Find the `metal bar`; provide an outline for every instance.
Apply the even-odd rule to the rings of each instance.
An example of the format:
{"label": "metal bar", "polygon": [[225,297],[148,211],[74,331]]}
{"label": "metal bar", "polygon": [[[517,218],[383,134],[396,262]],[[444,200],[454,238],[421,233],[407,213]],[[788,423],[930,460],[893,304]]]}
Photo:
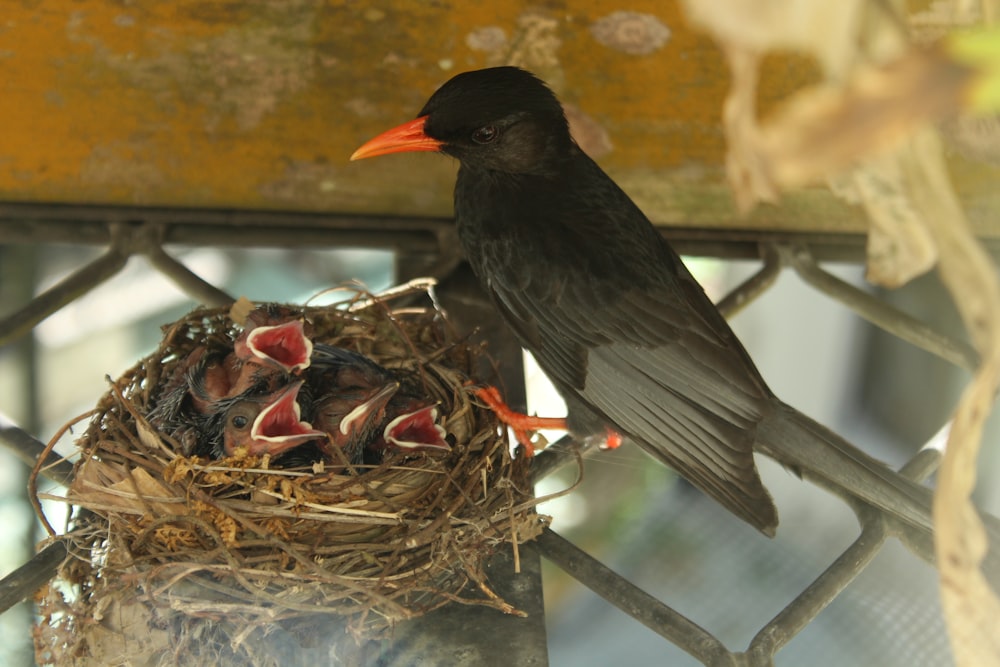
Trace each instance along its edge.
{"label": "metal bar", "polygon": [[[4,446],[28,466],[33,467],[46,445],[19,427],[0,412],[0,445]],[[71,462],[54,454],[50,454],[48,458],[52,461],[39,472],[45,477],[64,486],[68,484],[71,478],[74,466]]]}
{"label": "metal bar", "polygon": [[413,665],[474,665],[484,667],[530,666],[543,667],[548,664],[544,616],[541,592],[541,560],[537,551],[525,545],[520,547],[519,563],[521,571],[515,574],[512,549],[505,545],[490,560],[486,567],[490,585],[498,595],[527,616],[505,615],[492,608],[451,604],[414,620],[397,624],[390,641],[365,646],[363,658],[357,664],[387,667],[409,667]]}
{"label": "metal bar", "polygon": [[170,279],[191,297],[205,305],[218,307],[232,304],[235,300],[231,295],[204,280],[179,261],[169,255],[160,247],[156,246],[144,252],[151,265]]}
{"label": "metal bar", "polygon": [[[879,552],[890,534],[882,514],[873,508],[865,507],[857,513],[862,525],[862,533],[828,568],[788,605],[756,634],[750,643],[747,652],[753,664],[769,661],[777,652],[802,630],[848,586],[870,563]],[[940,453],[932,449],[922,449],[899,470],[900,474],[916,482],[922,481],[935,471],[940,459]],[[933,564],[933,545],[921,535],[930,554]],[[911,551],[916,553],[912,545],[907,544]]]}
{"label": "metal bar", "polygon": [[533,543],[543,557],[549,560],[619,609],[705,664],[712,665],[735,665],[740,664],[719,640],[703,628],[650,595],[592,557],[550,529],[546,529]]}
{"label": "metal bar", "polygon": [[[183,222],[169,223],[154,217],[149,224],[164,224],[169,226],[163,243],[193,246],[306,248],[315,247],[404,248],[431,253],[438,250],[434,229],[418,227],[396,229],[392,226],[359,230],[353,230],[334,225],[328,227],[288,223],[272,228],[260,224],[242,223],[235,224]],[[69,221],[55,220],[13,221],[0,219],[0,239],[9,244],[61,243],[87,245],[103,245],[109,242],[109,220],[89,220]]]}
{"label": "metal bar", "polygon": [[37,296],[19,309],[0,320],[0,347],[29,332],[39,323],[58,310],[110,278],[123,268],[129,257],[113,246],[105,254],[81,268],[45,292]]}
{"label": "metal bar", "polygon": [[0,580],[0,613],[5,612],[13,606],[26,599],[55,576],[60,565],[68,554],[67,546],[61,541],[57,540],[49,544],[28,561]]}
{"label": "metal bar", "polygon": [[967,370],[974,370],[978,365],[978,355],[971,346],[936,331],[926,324],[828,273],[820,268],[811,254],[803,246],[781,248],[787,263],[793,267],[803,280],[820,291],[843,303],[863,318],[901,339]]}
{"label": "metal bar", "polygon": [[775,653],[803,629],[824,609],[863,571],[880,551],[887,537],[885,527],[877,521],[866,524],[859,538],[846,550],[815,580],[771,621],[760,630],[750,643],[748,653],[752,659],[752,664],[767,664]]}
{"label": "metal bar", "polygon": [[[249,226],[271,228],[280,233],[283,226],[345,229],[350,230],[391,229],[396,231],[435,230],[442,226],[452,226],[452,219],[443,217],[410,216],[303,211],[144,206],[7,202],[0,202],[0,222],[6,226],[11,221],[27,231],[27,223],[98,223],[145,222],[170,225],[217,225],[231,228]],[[72,231],[64,227],[64,232]]]}
{"label": "metal bar", "polygon": [[[146,222],[169,225],[168,243],[247,246],[301,247],[320,244],[334,246],[371,247],[395,247],[406,250],[433,252],[438,239],[453,232],[453,222],[449,217],[367,215],[326,212],[103,205],[82,203],[0,202],[0,238],[6,243],[32,243],[51,242],[103,244],[109,241],[108,222]],[[858,262],[865,259],[866,234],[854,233],[740,227],[731,220],[719,220],[698,228],[685,226],[683,221],[664,220],[656,222],[664,237],[682,254],[751,259],[759,258],[759,244],[764,243],[783,245],[809,245],[816,260]],[[985,237],[980,240],[991,254],[1000,257],[1000,238]],[[240,235],[231,234],[234,227],[240,227]]]}
{"label": "metal bar", "polygon": [[[454,225],[451,218],[348,214],[300,211],[211,209],[10,202],[0,204],[0,230],[5,243],[70,243],[103,244],[109,241],[108,224],[142,222],[168,226],[165,243],[198,245],[294,247],[325,246],[397,248],[406,252],[436,252],[453,245]],[[820,259],[834,261],[859,261],[864,258],[865,238],[863,234],[741,228],[728,221],[721,220],[707,228],[687,228],[677,221],[664,221],[659,224],[662,235],[682,254],[751,259],[759,258],[759,243],[808,243]],[[1000,240],[985,239],[1000,251]],[[240,235],[232,234],[233,227],[240,228]]]}
{"label": "metal bar", "polygon": [[550,444],[532,459],[532,482],[536,484],[542,479],[575,462],[591,448],[590,443],[582,443],[567,435]]}
{"label": "metal bar", "polygon": [[777,279],[783,266],[781,255],[772,243],[761,244],[761,253],[763,261],[763,265],[759,271],[729,292],[729,293],[716,303],[716,307],[726,319],[730,319],[770,288]]}
{"label": "metal bar", "polygon": [[[438,251],[438,237],[452,232],[454,225],[449,218],[440,218],[307,212],[109,206],[0,203],[0,226],[4,243],[30,243],[51,242],[101,244],[109,242],[108,226],[112,224],[148,224],[168,229],[163,242],[197,245],[300,247],[321,244],[363,247],[397,247],[422,252]],[[241,233],[232,234],[235,227]]]}

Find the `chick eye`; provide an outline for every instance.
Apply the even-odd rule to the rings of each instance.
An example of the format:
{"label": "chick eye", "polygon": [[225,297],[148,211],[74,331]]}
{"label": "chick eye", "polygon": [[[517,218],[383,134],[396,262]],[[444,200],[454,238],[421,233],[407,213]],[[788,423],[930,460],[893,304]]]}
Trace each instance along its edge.
{"label": "chick eye", "polygon": [[231,418],[231,422],[232,426],[238,429],[242,429],[246,427],[250,422],[249,418],[244,415],[236,415]]}
{"label": "chick eye", "polygon": [[472,133],[472,140],[479,144],[487,144],[493,142],[500,134],[500,130],[495,126],[485,126],[477,129]]}

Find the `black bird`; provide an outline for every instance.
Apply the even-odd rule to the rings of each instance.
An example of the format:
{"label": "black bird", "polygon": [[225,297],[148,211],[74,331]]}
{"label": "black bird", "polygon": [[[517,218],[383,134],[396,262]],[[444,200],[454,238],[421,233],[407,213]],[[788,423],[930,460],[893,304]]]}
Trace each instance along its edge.
{"label": "black bird", "polygon": [[759,451],[794,469],[811,473],[922,529],[931,530],[930,491],[902,477],[774,396],[733,332],[680,259],[636,205],[572,140],[561,105],[545,84],[530,73],[512,66],[460,73],[435,92],[415,119],[376,137],[357,150],[351,159],[408,151],[440,151],[461,161],[455,189],[455,218],[465,257],[524,348],[530,350],[568,404],[568,428],[578,437],[604,437],[608,427],[628,437],[737,515],[770,536],[777,529],[777,511],[756,470],[752,452]]}

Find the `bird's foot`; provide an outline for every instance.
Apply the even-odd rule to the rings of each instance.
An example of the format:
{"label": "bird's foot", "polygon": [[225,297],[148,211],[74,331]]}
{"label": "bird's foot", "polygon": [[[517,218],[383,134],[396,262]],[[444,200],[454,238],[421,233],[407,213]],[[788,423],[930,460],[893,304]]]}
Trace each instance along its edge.
{"label": "bird's foot", "polygon": [[529,458],[535,455],[535,448],[531,440],[530,432],[542,429],[567,430],[566,418],[549,418],[528,415],[514,411],[503,400],[497,388],[492,386],[473,388],[473,394],[497,415],[499,420],[511,429],[518,442],[524,449]]}

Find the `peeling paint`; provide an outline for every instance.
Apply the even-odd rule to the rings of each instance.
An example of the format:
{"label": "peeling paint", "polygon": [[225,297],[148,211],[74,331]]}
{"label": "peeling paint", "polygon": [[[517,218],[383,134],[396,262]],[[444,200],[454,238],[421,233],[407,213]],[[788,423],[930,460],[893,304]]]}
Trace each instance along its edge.
{"label": "peeling paint", "polygon": [[128,191],[133,203],[144,203],[165,184],[164,174],[148,153],[148,144],[141,140],[135,140],[95,146],[81,165],[79,176],[81,181],[109,192]]}
{"label": "peeling paint", "polygon": [[[518,16],[516,32],[512,38],[512,46],[508,58],[511,64],[520,65],[544,75],[545,70],[559,67],[558,51],[562,44],[559,32],[560,22],[554,18],[545,14],[533,12],[528,12]],[[554,84],[550,77],[545,77],[549,83]]]}
{"label": "peeling paint", "polygon": [[[412,1],[355,4],[334,0],[307,0],[144,3],[133,0],[9,2],[0,20],[0,96],[4,101],[4,142],[0,157],[0,194],[9,201],[139,203],[195,207],[238,207],[445,216],[451,212],[455,160],[416,155],[350,164],[346,159],[361,141],[414,114],[432,89],[458,70],[509,63],[526,67],[545,79],[566,103],[575,136],[625,186],[632,187],[644,210],[654,219],[717,227],[735,224],[723,166],[726,148],[718,119],[728,80],[725,62],[709,38],[686,27],[678,3],[600,1],[584,4],[518,1],[491,5],[487,13],[480,6]],[[789,194],[781,207],[760,208],[746,224],[767,223],[768,228],[799,229],[804,218],[816,230],[865,231],[856,213],[825,191]],[[995,168],[953,154],[954,179],[979,228],[996,237],[991,211],[1000,210]],[[816,64],[782,53],[763,74],[760,92],[763,110],[816,78]],[[943,0],[921,0],[923,31],[955,23],[936,13],[948,6]],[[993,150],[985,127],[959,128],[973,150]],[[640,62],[622,46],[660,49]],[[597,26],[609,26],[611,45],[601,47]],[[661,45],[645,33],[659,24]],[[635,12],[654,14],[659,21],[642,21]],[[441,60],[452,61],[451,73],[438,68]],[[996,153],[981,157],[996,165]]]}
{"label": "peeling paint", "polygon": [[929,43],[942,37],[957,28],[967,28],[982,22],[980,3],[968,2],[956,2],[952,0],[933,0],[923,11],[915,11],[908,17],[908,24],[912,26],[917,43]]}
{"label": "peeling paint", "polygon": [[66,107],[66,100],[64,96],[60,91],[53,90],[49,90],[44,93],[43,97],[46,104],[59,109],[62,109]]}
{"label": "peeling paint", "polygon": [[468,47],[474,50],[492,53],[506,49],[508,44],[506,33],[500,26],[487,26],[474,30],[466,35],[465,42]]}
{"label": "peeling paint", "polygon": [[233,118],[240,131],[255,129],[267,115],[274,113],[283,98],[307,88],[311,81],[317,59],[311,45],[315,12],[311,5],[299,3],[288,7],[279,26],[263,22],[241,25],[204,38],[183,40],[168,31],[151,34],[143,46],[159,53],[138,58],[130,51],[122,53],[106,44],[98,27],[89,25],[83,12],[74,12],[68,17],[66,30],[69,40],[92,47],[99,63],[117,72],[134,88],[149,91],[166,107],[195,103],[205,107],[205,129],[211,131]]}
{"label": "peeling paint", "polygon": [[296,205],[306,204],[321,206],[329,202],[329,194],[337,190],[338,169],[321,158],[314,161],[293,160],[287,163],[282,175],[275,180],[262,184],[259,188],[260,194],[266,198],[285,204],[292,203]]}
{"label": "peeling paint", "polygon": [[591,33],[598,42],[605,46],[630,55],[647,55],[659,49],[669,41],[672,31],[653,15],[629,11],[616,11],[596,21],[591,27]]}
{"label": "peeling paint", "polygon": [[344,102],[344,108],[357,117],[366,118],[375,116],[379,110],[379,106],[367,98],[357,97],[353,97]]}

